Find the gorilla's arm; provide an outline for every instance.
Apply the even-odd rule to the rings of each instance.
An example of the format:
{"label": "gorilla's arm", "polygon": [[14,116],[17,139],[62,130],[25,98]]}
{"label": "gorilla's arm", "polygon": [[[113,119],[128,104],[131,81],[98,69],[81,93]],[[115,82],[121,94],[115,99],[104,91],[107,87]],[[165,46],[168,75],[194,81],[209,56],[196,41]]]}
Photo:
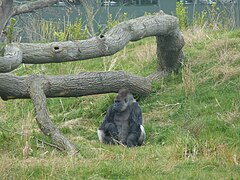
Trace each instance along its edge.
{"label": "gorilla's arm", "polygon": [[133,106],[133,110],[130,116],[130,127],[128,136],[127,141],[127,146],[130,147],[140,145],[142,145],[146,137],[145,131],[143,125],[143,121],[142,112],[140,107],[138,103],[136,101]]}
{"label": "gorilla's arm", "polygon": [[99,128],[101,130],[105,130],[105,128],[106,124],[111,122],[112,124],[114,121],[114,113],[113,106],[110,106],[108,109],[106,114],[104,120]]}
{"label": "gorilla's arm", "polygon": [[142,111],[138,103],[139,102],[135,102],[133,105],[133,114],[131,115],[133,120],[138,124],[143,125],[143,122]]}
{"label": "gorilla's arm", "polygon": [[110,144],[109,143],[113,144],[115,143],[113,139],[117,139],[118,131],[116,126],[114,122],[114,113],[113,106],[110,106],[105,117],[103,122],[99,128],[98,131],[98,136],[100,141],[106,144]]}

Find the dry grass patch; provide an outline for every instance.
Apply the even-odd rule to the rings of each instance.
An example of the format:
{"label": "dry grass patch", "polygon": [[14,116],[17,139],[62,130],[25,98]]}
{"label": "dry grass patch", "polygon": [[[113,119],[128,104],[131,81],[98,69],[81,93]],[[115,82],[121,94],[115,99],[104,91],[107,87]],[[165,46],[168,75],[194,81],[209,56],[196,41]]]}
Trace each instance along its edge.
{"label": "dry grass patch", "polygon": [[223,65],[219,67],[215,67],[212,71],[213,74],[217,81],[216,84],[221,84],[225,82],[234,76],[238,75],[239,73],[240,75],[240,69],[239,67],[235,68],[237,67],[232,67],[226,64],[224,65]]}
{"label": "dry grass patch", "polygon": [[188,62],[183,65],[182,75],[182,79],[185,92],[186,97],[187,96],[192,95],[195,93],[195,88],[196,84],[195,75],[192,71],[192,64],[189,62]]}
{"label": "dry grass patch", "polygon": [[233,106],[231,110],[231,111],[224,113],[218,113],[218,118],[228,124],[235,128],[236,126],[235,124],[239,121],[240,117],[240,109],[238,105],[239,104],[233,104]]}
{"label": "dry grass patch", "polygon": [[[221,84],[221,83],[225,82],[234,76],[240,74],[240,69],[237,65],[240,61],[240,51],[236,46],[239,40],[237,39],[230,39],[226,37],[222,39],[215,40],[206,44],[204,49],[201,53],[197,54],[195,58],[191,60],[191,66],[187,64],[185,68],[183,68],[183,72],[186,76],[183,76],[183,82],[185,87],[185,91],[189,93],[194,92],[194,82],[200,84],[210,79],[214,78],[217,84]],[[200,65],[207,68],[202,68],[202,70],[195,75],[191,73],[191,67],[200,66]],[[212,66],[205,66],[211,62]],[[189,76],[191,75],[197,79],[195,80]]]}
{"label": "dry grass patch", "polygon": [[211,39],[209,35],[208,37],[208,31],[207,33],[206,29],[198,27],[193,27],[193,28],[185,30],[184,32],[183,30],[183,35],[185,42],[188,46],[193,46],[193,44],[199,41],[203,41],[207,39]]}
{"label": "dry grass patch", "polygon": [[232,77],[239,74],[240,72],[240,67],[236,66],[234,66],[235,63],[240,62],[240,53],[238,49],[232,47],[232,43],[236,43],[234,39],[233,42],[229,40],[220,40],[220,42],[212,44],[215,48],[215,51],[217,51],[221,53],[217,54],[217,65],[212,69],[212,73],[215,78],[217,79],[220,84],[228,80]]}
{"label": "dry grass patch", "polygon": [[139,63],[144,64],[144,62],[148,62],[155,58],[156,56],[156,46],[157,48],[156,42],[154,43],[147,43],[147,41],[144,45],[138,46],[134,49],[133,53],[136,57],[136,63]]}

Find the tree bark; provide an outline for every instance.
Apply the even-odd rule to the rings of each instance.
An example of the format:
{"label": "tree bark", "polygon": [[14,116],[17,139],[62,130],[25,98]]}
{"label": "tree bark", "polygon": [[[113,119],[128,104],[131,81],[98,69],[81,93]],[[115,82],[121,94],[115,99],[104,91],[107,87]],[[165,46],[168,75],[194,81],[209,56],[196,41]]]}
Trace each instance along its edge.
{"label": "tree bark", "polygon": [[2,33],[2,32],[4,28],[9,20],[12,14],[13,2],[13,0],[0,0],[0,38]]}
{"label": "tree bark", "polygon": [[81,73],[77,75],[52,76],[34,75],[27,77],[22,77],[14,76],[10,74],[0,74],[0,95],[3,100],[22,98],[30,98],[30,95],[28,89],[30,82],[34,81],[39,82],[37,81],[45,79],[44,92],[47,98],[61,97],[76,97],[95,94],[102,94],[106,93],[117,92],[120,88],[125,87],[129,89],[133,94],[142,95],[147,95],[151,90],[151,82],[146,78],[140,77],[121,71],[117,71],[113,72],[91,72]]}
{"label": "tree bark", "polygon": [[20,14],[33,12],[35,10],[40,9],[51,6],[52,5],[58,2],[60,0],[36,0],[38,1],[30,2],[29,2],[25,4],[21,5],[17,7],[14,7],[13,11],[12,16],[15,16]]}
{"label": "tree bark", "polygon": [[37,80],[36,82],[34,78],[32,80],[34,81],[30,82],[29,91],[30,96],[33,102],[36,115],[36,119],[39,127],[45,135],[49,136],[51,137],[54,144],[60,149],[66,150],[69,154],[74,154],[78,152],[76,147],[66,138],[62,135],[58,129],[52,122],[47,109],[46,102],[46,97],[44,93],[45,86],[46,86],[48,82],[43,78],[38,78],[38,82]]}
{"label": "tree bark", "polygon": [[112,55],[124,48],[127,43],[131,41],[136,41],[149,36],[157,36],[158,59],[160,66],[159,70],[169,71],[178,69],[181,61],[182,53],[182,48],[184,45],[184,41],[178,27],[178,23],[177,18],[163,13],[156,14],[158,15],[145,16],[130,20],[117,25],[104,35],[101,35],[85,40],[61,42],[57,42],[42,44],[35,44],[27,43],[17,44],[15,43],[11,45],[19,48],[23,51],[22,63],[31,64],[54,63],[58,63],[70,61],[84,60],[99,57]]}
{"label": "tree bark", "polygon": [[158,71],[169,72],[178,72],[184,58],[183,52],[182,51],[182,47],[183,47],[185,43],[183,37],[180,32],[179,28],[176,28],[175,31],[168,35],[164,36],[158,36],[156,37],[157,41],[157,47],[158,67]]}
{"label": "tree bark", "polygon": [[12,69],[16,69],[22,62],[23,53],[22,52],[17,46],[14,46],[8,45],[5,49],[4,57],[0,57],[0,72],[2,72],[3,73],[12,71]]}

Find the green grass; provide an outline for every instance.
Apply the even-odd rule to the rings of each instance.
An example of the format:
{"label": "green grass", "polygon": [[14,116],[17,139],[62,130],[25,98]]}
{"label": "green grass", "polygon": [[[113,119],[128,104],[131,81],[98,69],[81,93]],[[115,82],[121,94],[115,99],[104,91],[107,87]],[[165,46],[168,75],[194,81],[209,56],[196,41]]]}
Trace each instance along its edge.
{"label": "green grass", "polygon": [[[52,120],[69,139],[76,144],[81,153],[74,157],[67,156],[64,152],[60,152],[53,148],[42,144],[35,139],[37,138],[48,142],[52,142],[40,132],[35,121],[35,117],[31,100],[13,100],[5,102],[0,101],[0,127],[6,130],[0,129],[0,169],[1,179],[238,179],[240,175],[240,84],[240,30],[235,31],[201,32],[201,37],[197,37],[189,32],[184,32],[186,43],[184,50],[186,57],[184,66],[178,74],[171,74],[158,81],[153,82],[152,92],[146,97],[137,97],[142,108],[147,136],[146,142],[144,146],[130,149],[119,146],[104,145],[98,142],[96,131],[113,99],[115,94],[98,95],[75,98],[65,98],[47,99],[48,106]],[[94,71],[123,70],[144,76],[151,74],[156,69],[155,38],[147,38],[135,43],[131,43],[122,51],[112,56],[86,61],[59,64],[37,65],[23,65],[13,73],[20,75],[25,75],[34,73],[54,75],[61,74],[77,74],[84,71]],[[22,153],[27,141],[31,149],[28,158],[23,157]],[[19,135],[15,132],[23,134]]]}

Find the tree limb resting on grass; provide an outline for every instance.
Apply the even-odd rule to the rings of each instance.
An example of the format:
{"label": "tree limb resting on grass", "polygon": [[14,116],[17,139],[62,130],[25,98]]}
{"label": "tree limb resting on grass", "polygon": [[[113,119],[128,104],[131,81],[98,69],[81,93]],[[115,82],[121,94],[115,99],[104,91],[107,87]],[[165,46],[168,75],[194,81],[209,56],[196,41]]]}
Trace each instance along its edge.
{"label": "tree limb resting on grass", "polygon": [[141,96],[149,94],[151,90],[151,82],[146,78],[130,74],[123,71],[112,71],[108,72],[87,72],[76,75],[49,76],[39,75],[34,75],[27,77],[22,77],[16,76],[9,74],[0,74],[0,96],[3,100],[25,98],[31,98],[28,90],[30,83],[34,81],[39,82],[43,81],[44,85],[44,92],[47,98],[60,97],[77,97],[95,94],[102,94],[106,93],[117,92],[120,88],[125,87],[129,89],[133,93]]}
{"label": "tree limb resting on grass", "polygon": [[37,122],[44,135],[50,136],[52,139],[54,144],[58,147],[65,150],[70,154],[74,154],[78,152],[77,148],[64,136],[60,133],[59,129],[53,124],[49,115],[46,104],[46,97],[44,93],[44,78],[43,80],[39,79],[39,81],[32,81],[29,86],[29,93],[31,98],[33,102],[36,115]]}

